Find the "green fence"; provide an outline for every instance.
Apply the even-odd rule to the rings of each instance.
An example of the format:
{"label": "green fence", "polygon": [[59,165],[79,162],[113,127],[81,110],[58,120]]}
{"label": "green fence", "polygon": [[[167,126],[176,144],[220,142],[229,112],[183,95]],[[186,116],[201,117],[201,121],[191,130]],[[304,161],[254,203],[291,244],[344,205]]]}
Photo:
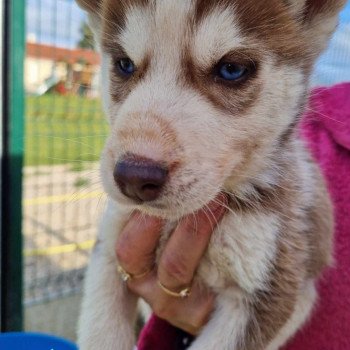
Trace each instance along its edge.
{"label": "green fence", "polygon": [[0,139],[1,145],[1,206],[0,227],[1,237],[1,315],[0,320],[2,331],[20,330],[22,326],[22,257],[21,204],[21,187],[23,155],[23,111],[24,103],[22,82],[23,78],[24,22],[24,10],[22,1],[18,0],[1,2],[1,38],[2,42],[1,63],[2,74],[1,89],[2,98],[1,135]]}

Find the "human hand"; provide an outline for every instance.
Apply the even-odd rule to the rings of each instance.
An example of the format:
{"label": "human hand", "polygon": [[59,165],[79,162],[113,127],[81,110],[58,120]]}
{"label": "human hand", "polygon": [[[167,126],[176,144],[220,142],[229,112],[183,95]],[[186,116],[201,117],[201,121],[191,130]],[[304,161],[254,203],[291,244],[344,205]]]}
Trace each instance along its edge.
{"label": "human hand", "polygon": [[[226,197],[221,194],[207,206],[196,213],[183,218],[175,229],[165,247],[159,261],[158,266],[154,267],[155,263],[155,254],[164,222],[163,220],[155,217],[146,216],[138,212],[134,213],[119,236],[116,247],[118,261],[123,270],[133,277],[127,281],[128,288],[147,302],[157,316],[168,321],[172,325],[194,335],[198,334],[199,330],[206,324],[213,309],[215,296],[211,291],[193,280],[198,265],[207,248],[212,232],[225,213]],[[172,291],[176,294],[188,287],[192,288],[189,296],[182,298],[169,295],[167,290]],[[166,290],[159,285],[159,281],[164,286]]]}

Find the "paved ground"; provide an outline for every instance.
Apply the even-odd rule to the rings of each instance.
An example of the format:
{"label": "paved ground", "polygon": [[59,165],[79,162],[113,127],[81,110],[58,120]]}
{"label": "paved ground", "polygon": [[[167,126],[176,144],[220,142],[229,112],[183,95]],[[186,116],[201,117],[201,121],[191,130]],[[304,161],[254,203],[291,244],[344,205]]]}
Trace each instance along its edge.
{"label": "paved ground", "polygon": [[26,307],[24,314],[24,326],[26,331],[38,332],[51,334],[75,341],[76,341],[76,335],[78,316],[80,311],[81,297],[81,293],[72,295],[57,299],[47,302]]}
{"label": "paved ground", "polygon": [[79,162],[78,166],[66,165],[29,167],[24,168],[24,218],[23,226],[25,239],[24,247],[25,251],[25,301],[27,305],[51,299],[80,289],[87,258],[95,237],[96,226],[101,212],[105,204],[105,197],[102,191],[99,179],[98,163],[83,163],[83,169]]}

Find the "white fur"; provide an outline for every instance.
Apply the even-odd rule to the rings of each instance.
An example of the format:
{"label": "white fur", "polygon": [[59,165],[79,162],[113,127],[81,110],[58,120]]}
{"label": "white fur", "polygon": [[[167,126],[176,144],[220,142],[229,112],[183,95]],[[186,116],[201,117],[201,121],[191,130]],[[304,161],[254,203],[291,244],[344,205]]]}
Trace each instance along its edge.
{"label": "white fur", "polygon": [[[223,8],[217,8],[206,16],[199,25],[193,39],[193,55],[197,58],[200,65],[205,67],[210,66],[222,57],[233,48],[237,48],[241,47],[243,39],[238,27],[235,24],[235,20],[230,10]],[[224,36],[221,34],[223,33],[227,34]]]}
{"label": "white fur", "polygon": [[[85,297],[83,301],[81,317],[80,318],[78,340],[79,346],[81,350],[113,349],[117,346],[118,349],[132,349],[135,342],[133,325],[136,318],[136,307],[137,299],[129,293],[121,282],[117,270],[114,249],[116,238],[115,230],[120,230],[124,221],[121,218],[120,212],[113,203],[109,201],[107,209],[100,224],[98,242],[92,254],[86,276],[85,289]],[[123,311],[121,310],[120,305],[123,305]]]}
{"label": "white fur", "polygon": [[143,58],[147,52],[148,44],[151,37],[151,33],[153,28],[153,21],[150,20],[150,16],[146,14],[148,10],[147,8],[130,8],[129,11],[130,15],[126,15],[127,19],[127,23],[119,38],[120,43],[124,48],[125,52],[131,57],[132,57],[135,64],[140,64]]}
{"label": "white fur", "polygon": [[216,309],[209,323],[205,326],[197,340],[191,345],[190,350],[212,350],[216,349],[227,350],[236,350],[240,349],[245,331],[245,327],[249,318],[249,312],[245,306],[241,295],[235,290],[230,290],[228,289],[217,298],[217,302]]}
{"label": "white fur", "polygon": [[[225,216],[217,229],[212,236],[208,251],[200,266],[198,273],[201,278],[211,287],[215,290],[225,289],[227,284],[232,280],[237,281],[238,285],[248,293],[253,293],[259,289],[264,289],[266,278],[270,269],[270,265],[275,256],[276,245],[276,241],[279,229],[279,219],[277,215],[255,214],[257,215],[239,214]],[[224,274],[229,272],[229,276]]]}

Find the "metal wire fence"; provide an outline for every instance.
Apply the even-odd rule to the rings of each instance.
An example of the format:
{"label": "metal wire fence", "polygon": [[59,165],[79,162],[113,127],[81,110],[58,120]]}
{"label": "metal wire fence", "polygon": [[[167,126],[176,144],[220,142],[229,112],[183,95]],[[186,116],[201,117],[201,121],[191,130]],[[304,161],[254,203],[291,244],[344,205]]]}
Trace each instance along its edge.
{"label": "metal wire fence", "polygon": [[84,22],[85,17],[72,0],[27,0],[26,5],[27,22],[26,27],[27,36],[25,66],[26,111],[25,118],[25,156],[24,179],[24,211],[23,226],[25,241],[25,288],[24,301],[26,305],[50,300],[80,290],[89,251],[94,242],[96,223],[104,201],[99,182],[97,161],[107,133],[107,126],[97,97],[99,61],[98,54],[91,49],[91,36]]}

